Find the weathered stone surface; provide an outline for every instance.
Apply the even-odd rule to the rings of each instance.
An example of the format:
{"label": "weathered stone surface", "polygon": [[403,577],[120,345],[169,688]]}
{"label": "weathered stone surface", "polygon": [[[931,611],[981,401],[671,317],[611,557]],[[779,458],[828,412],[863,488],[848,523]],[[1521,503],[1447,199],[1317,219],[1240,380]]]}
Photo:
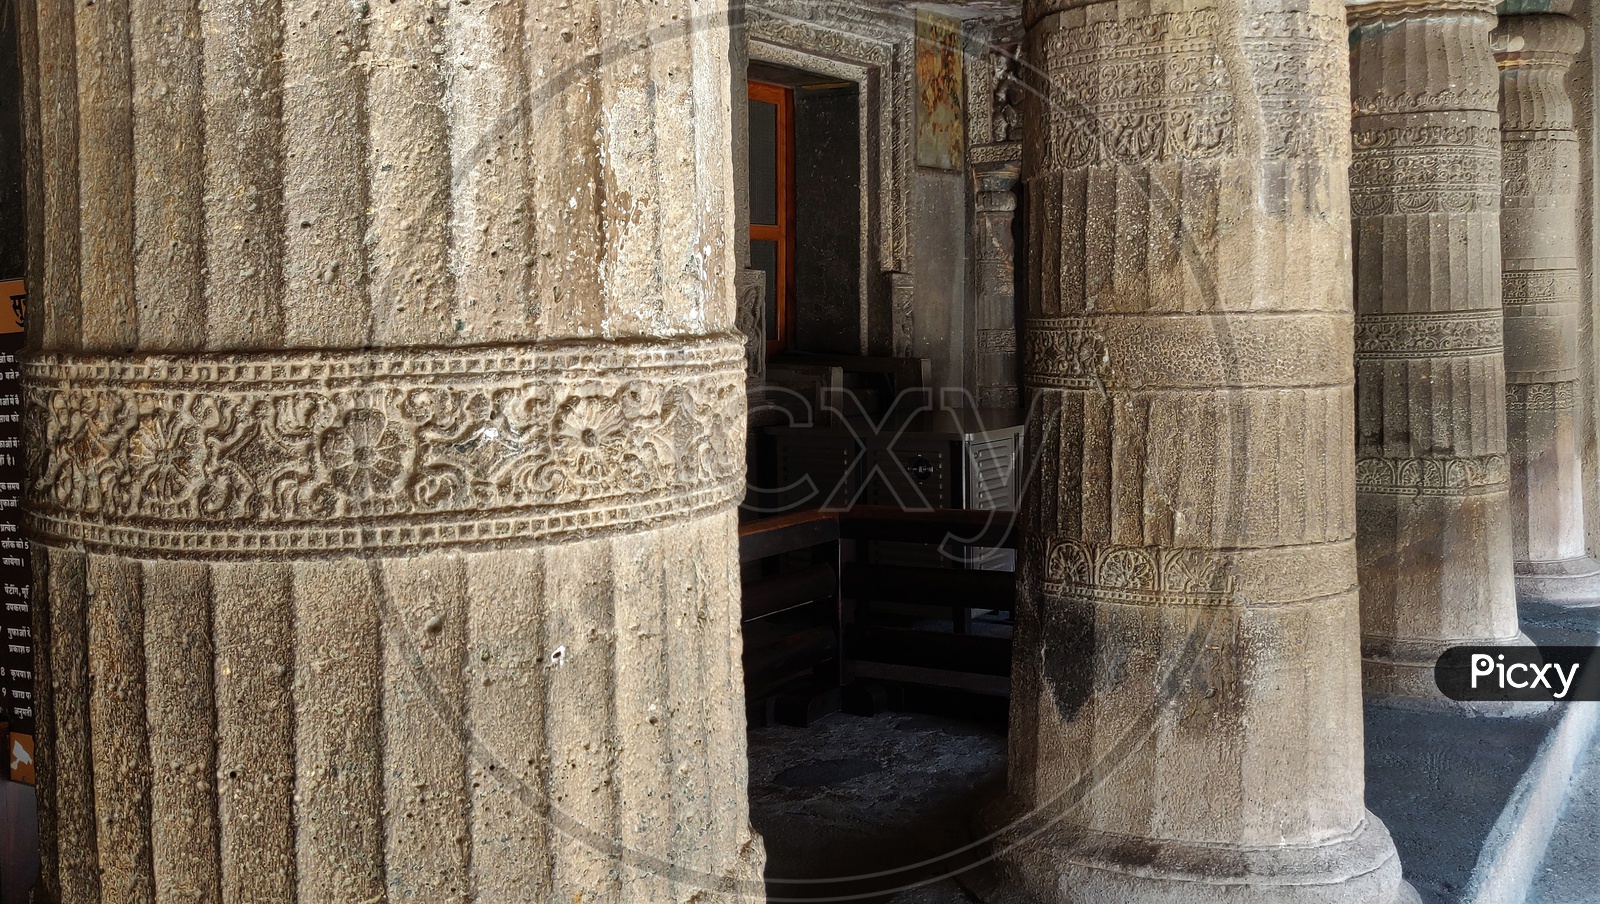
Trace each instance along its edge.
{"label": "weathered stone surface", "polygon": [[747,819],[734,504],[743,488],[745,359],[734,316],[728,9],[721,3],[434,4],[223,0],[203,5],[43,0],[29,25],[31,138],[43,233],[24,393],[32,472],[27,499],[39,585],[39,770],[48,902],[760,901],[761,846]]}
{"label": "weathered stone surface", "polygon": [[972,391],[980,407],[1015,408],[1020,406],[1016,280],[1016,244],[1013,231],[1019,201],[1015,192],[1019,171],[1015,161],[974,164],[974,324],[974,338]]}
{"label": "weathered stone surface", "polygon": [[1493,38],[1500,69],[1503,164],[1501,235],[1507,379],[1507,420],[1513,547],[1519,595],[1549,600],[1600,604],[1600,563],[1588,556],[1585,549],[1583,467],[1577,414],[1586,404],[1579,377],[1581,303],[1576,211],[1579,186],[1579,146],[1565,80],[1584,35],[1575,21],[1558,15],[1503,16]]}
{"label": "weathered stone surface", "polygon": [[1023,362],[1034,411],[1029,442],[1039,470],[1024,515],[1011,724],[1008,813],[1001,860],[1008,878],[1042,900],[1069,902],[1389,902],[1411,899],[1386,829],[1363,808],[1355,533],[1349,238],[1346,22],[1339,2],[1162,2],[1032,3],[1024,56],[1043,69],[1024,113],[1029,278]]}
{"label": "weathered stone surface", "polygon": [[1499,221],[1501,166],[1497,75],[1488,37],[1495,20],[1490,2],[1378,2],[1350,5],[1354,152],[1350,186],[1354,225],[1356,328],[1358,542],[1365,684],[1369,695],[1443,701],[1432,679],[1432,666],[1442,648],[1458,643],[1510,642],[1519,637],[1512,575],[1506,434]]}

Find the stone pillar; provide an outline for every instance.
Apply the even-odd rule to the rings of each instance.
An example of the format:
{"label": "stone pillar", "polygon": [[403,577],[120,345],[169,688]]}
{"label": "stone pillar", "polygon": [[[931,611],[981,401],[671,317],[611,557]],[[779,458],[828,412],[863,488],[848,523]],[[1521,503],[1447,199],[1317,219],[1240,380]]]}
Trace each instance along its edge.
{"label": "stone pillar", "polygon": [[29,528],[36,544],[41,809],[47,901],[360,902],[761,900],[761,846],[748,825],[734,506],[743,485],[744,362],[733,316],[727,9],[716,3],[455,4],[240,0],[169,4],[38,2],[32,164],[43,169],[43,247],[25,378]]}
{"label": "stone pillar", "polygon": [[974,378],[971,382],[978,405],[987,408],[1018,408],[1020,401],[1017,347],[1016,250],[1012,231],[1017,208],[1018,163],[1012,159],[974,165],[974,327],[975,331]]}
{"label": "stone pillar", "polygon": [[1557,601],[1600,603],[1600,564],[1586,553],[1578,414],[1582,406],[1579,376],[1580,295],[1576,211],[1579,188],[1579,148],[1565,79],[1584,37],[1577,23],[1561,15],[1503,16],[1493,38],[1501,72],[1502,199],[1501,232],[1512,538],[1518,592],[1521,596]]}
{"label": "stone pillar", "polygon": [[1488,37],[1495,21],[1492,0],[1374,1],[1350,6],[1354,155],[1350,181],[1356,280],[1357,470],[1363,653],[1368,694],[1443,703],[1431,673],[1439,652],[1453,644],[1513,642],[1519,635],[1512,573],[1500,294],[1498,78]]}
{"label": "stone pillar", "polygon": [[1365,809],[1355,544],[1346,25],[1338,0],[1152,3],[1030,3],[1026,57],[1041,67],[1025,113],[1023,170],[1029,214],[1024,374],[1034,410],[1028,438],[1038,473],[1025,498],[1012,701],[1008,826],[997,841],[1004,876],[1043,901],[1102,904],[1385,903],[1413,899],[1386,828]]}

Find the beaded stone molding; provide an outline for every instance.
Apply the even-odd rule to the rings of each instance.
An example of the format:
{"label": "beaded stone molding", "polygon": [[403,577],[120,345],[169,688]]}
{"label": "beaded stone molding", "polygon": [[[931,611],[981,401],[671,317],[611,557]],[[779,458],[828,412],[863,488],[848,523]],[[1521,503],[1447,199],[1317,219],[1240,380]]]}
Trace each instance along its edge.
{"label": "beaded stone molding", "polygon": [[43,543],[148,558],[296,558],[347,554],[408,555],[450,547],[487,547],[578,539],[613,530],[639,530],[721,510],[741,497],[744,471],[745,372],[741,339],[721,336],[664,341],[578,342],[454,349],[119,357],[41,355],[24,363],[24,416],[29,454],[26,524]]}

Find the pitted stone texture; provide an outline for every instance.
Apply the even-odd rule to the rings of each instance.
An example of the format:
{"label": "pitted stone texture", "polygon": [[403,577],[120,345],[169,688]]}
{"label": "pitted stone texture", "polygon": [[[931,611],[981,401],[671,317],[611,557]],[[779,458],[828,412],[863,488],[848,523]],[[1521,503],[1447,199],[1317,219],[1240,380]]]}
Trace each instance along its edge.
{"label": "pitted stone texture", "polygon": [[1493,3],[1470,0],[1384,0],[1350,6],[1354,154],[1350,185],[1354,223],[1356,326],[1358,544],[1366,689],[1370,694],[1441,699],[1430,673],[1437,654],[1452,643],[1512,641],[1518,637],[1511,563],[1503,342],[1501,318],[1499,85],[1488,35],[1494,23]]}
{"label": "pitted stone texture", "polygon": [[1501,73],[1501,123],[1503,147],[1502,243],[1512,535],[1519,595],[1600,605],[1600,564],[1585,553],[1584,498],[1578,414],[1585,403],[1580,382],[1581,275],[1579,271],[1576,216],[1580,177],[1578,140],[1565,80],[1584,35],[1576,22],[1559,15],[1502,16],[1493,38]]}
{"label": "pitted stone texture", "polygon": [[1019,202],[1015,191],[1019,170],[1014,160],[975,165],[974,225],[975,277],[974,328],[975,338],[973,391],[981,407],[1018,408],[1021,400],[1016,309],[1016,250],[1013,228]]}
{"label": "pitted stone texture", "polygon": [[37,600],[38,762],[45,902],[163,902],[760,901],[762,852],[747,814],[735,515],[744,451],[743,353],[735,329],[728,9],[723,2],[515,4],[222,0],[202,5],[44,0],[25,15],[32,174],[41,229],[26,377]]}
{"label": "pitted stone texture", "polygon": [[1346,24],[1340,3],[1111,2],[1031,5],[1025,57],[1043,68],[1025,112],[1023,173],[1030,217],[1024,375],[1034,408],[1028,439],[1038,471],[1024,509],[1008,776],[1002,871],[1039,900],[1067,902],[1397,902],[1406,892],[1387,832],[1363,810],[1356,576],[1349,238]]}

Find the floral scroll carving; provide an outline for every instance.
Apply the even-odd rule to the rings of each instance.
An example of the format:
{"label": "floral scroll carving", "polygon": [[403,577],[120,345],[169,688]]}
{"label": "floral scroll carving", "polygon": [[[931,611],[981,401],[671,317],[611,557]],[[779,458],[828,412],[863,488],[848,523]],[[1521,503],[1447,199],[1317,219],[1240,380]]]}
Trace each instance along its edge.
{"label": "floral scroll carving", "polygon": [[1503,304],[1508,308],[1576,304],[1580,297],[1580,276],[1578,270],[1571,268],[1549,268],[1537,270],[1507,270],[1503,276],[1502,291]]}
{"label": "floral scroll carving", "polygon": [[1023,336],[1024,371],[1030,384],[1037,387],[1076,389],[1092,389],[1100,386],[1110,364],[1104,338],[1088,318],[1029,319]]}
{"label": "floral scroll carving", "polygon": [[1367,358],[1434,358],[1498,353],[1503,347],[1503,316],[1496,310],[1394,315],[1368,315],[1357,320],[1355,337],[1357,353]]}
{"label": "floral scroll carving", "polygon": [[1499,211],[1501,183],[1499,137],[1492,115],[1470,113],[1486,121],[1481,125],[1442,126],[1414,125],[1377,129],[1357,129],[1353,135],[1355,154],[1351,170],[1351,209],[1356,216],[1453,212]]}
{"label": "floral scroll carving", "polygon": [[305,353],[291,358],[247,356],[104,358],[44,356],[25,363],[24,417],[29,439],[28,520],[35,534],[64,545],[137,550],[140,555],[243,557],[370,550],[402,554],[430,548],[558,539],[713,510],[736,501],[743,481],[745,397],[743,343],[720,337],[671,343],[563,343],[538,346],[364,353]]}
{"label": "floral scroll carving", "polygon": [[1567,136],[1547,138],[1540,132],[1537,138],[1521,139],[1505,138],[1502,172],[1502,196],[1507,199],[1540,199],[1552,196],[1575,196],[1580,185],[1579,150],[1576,138]]}

